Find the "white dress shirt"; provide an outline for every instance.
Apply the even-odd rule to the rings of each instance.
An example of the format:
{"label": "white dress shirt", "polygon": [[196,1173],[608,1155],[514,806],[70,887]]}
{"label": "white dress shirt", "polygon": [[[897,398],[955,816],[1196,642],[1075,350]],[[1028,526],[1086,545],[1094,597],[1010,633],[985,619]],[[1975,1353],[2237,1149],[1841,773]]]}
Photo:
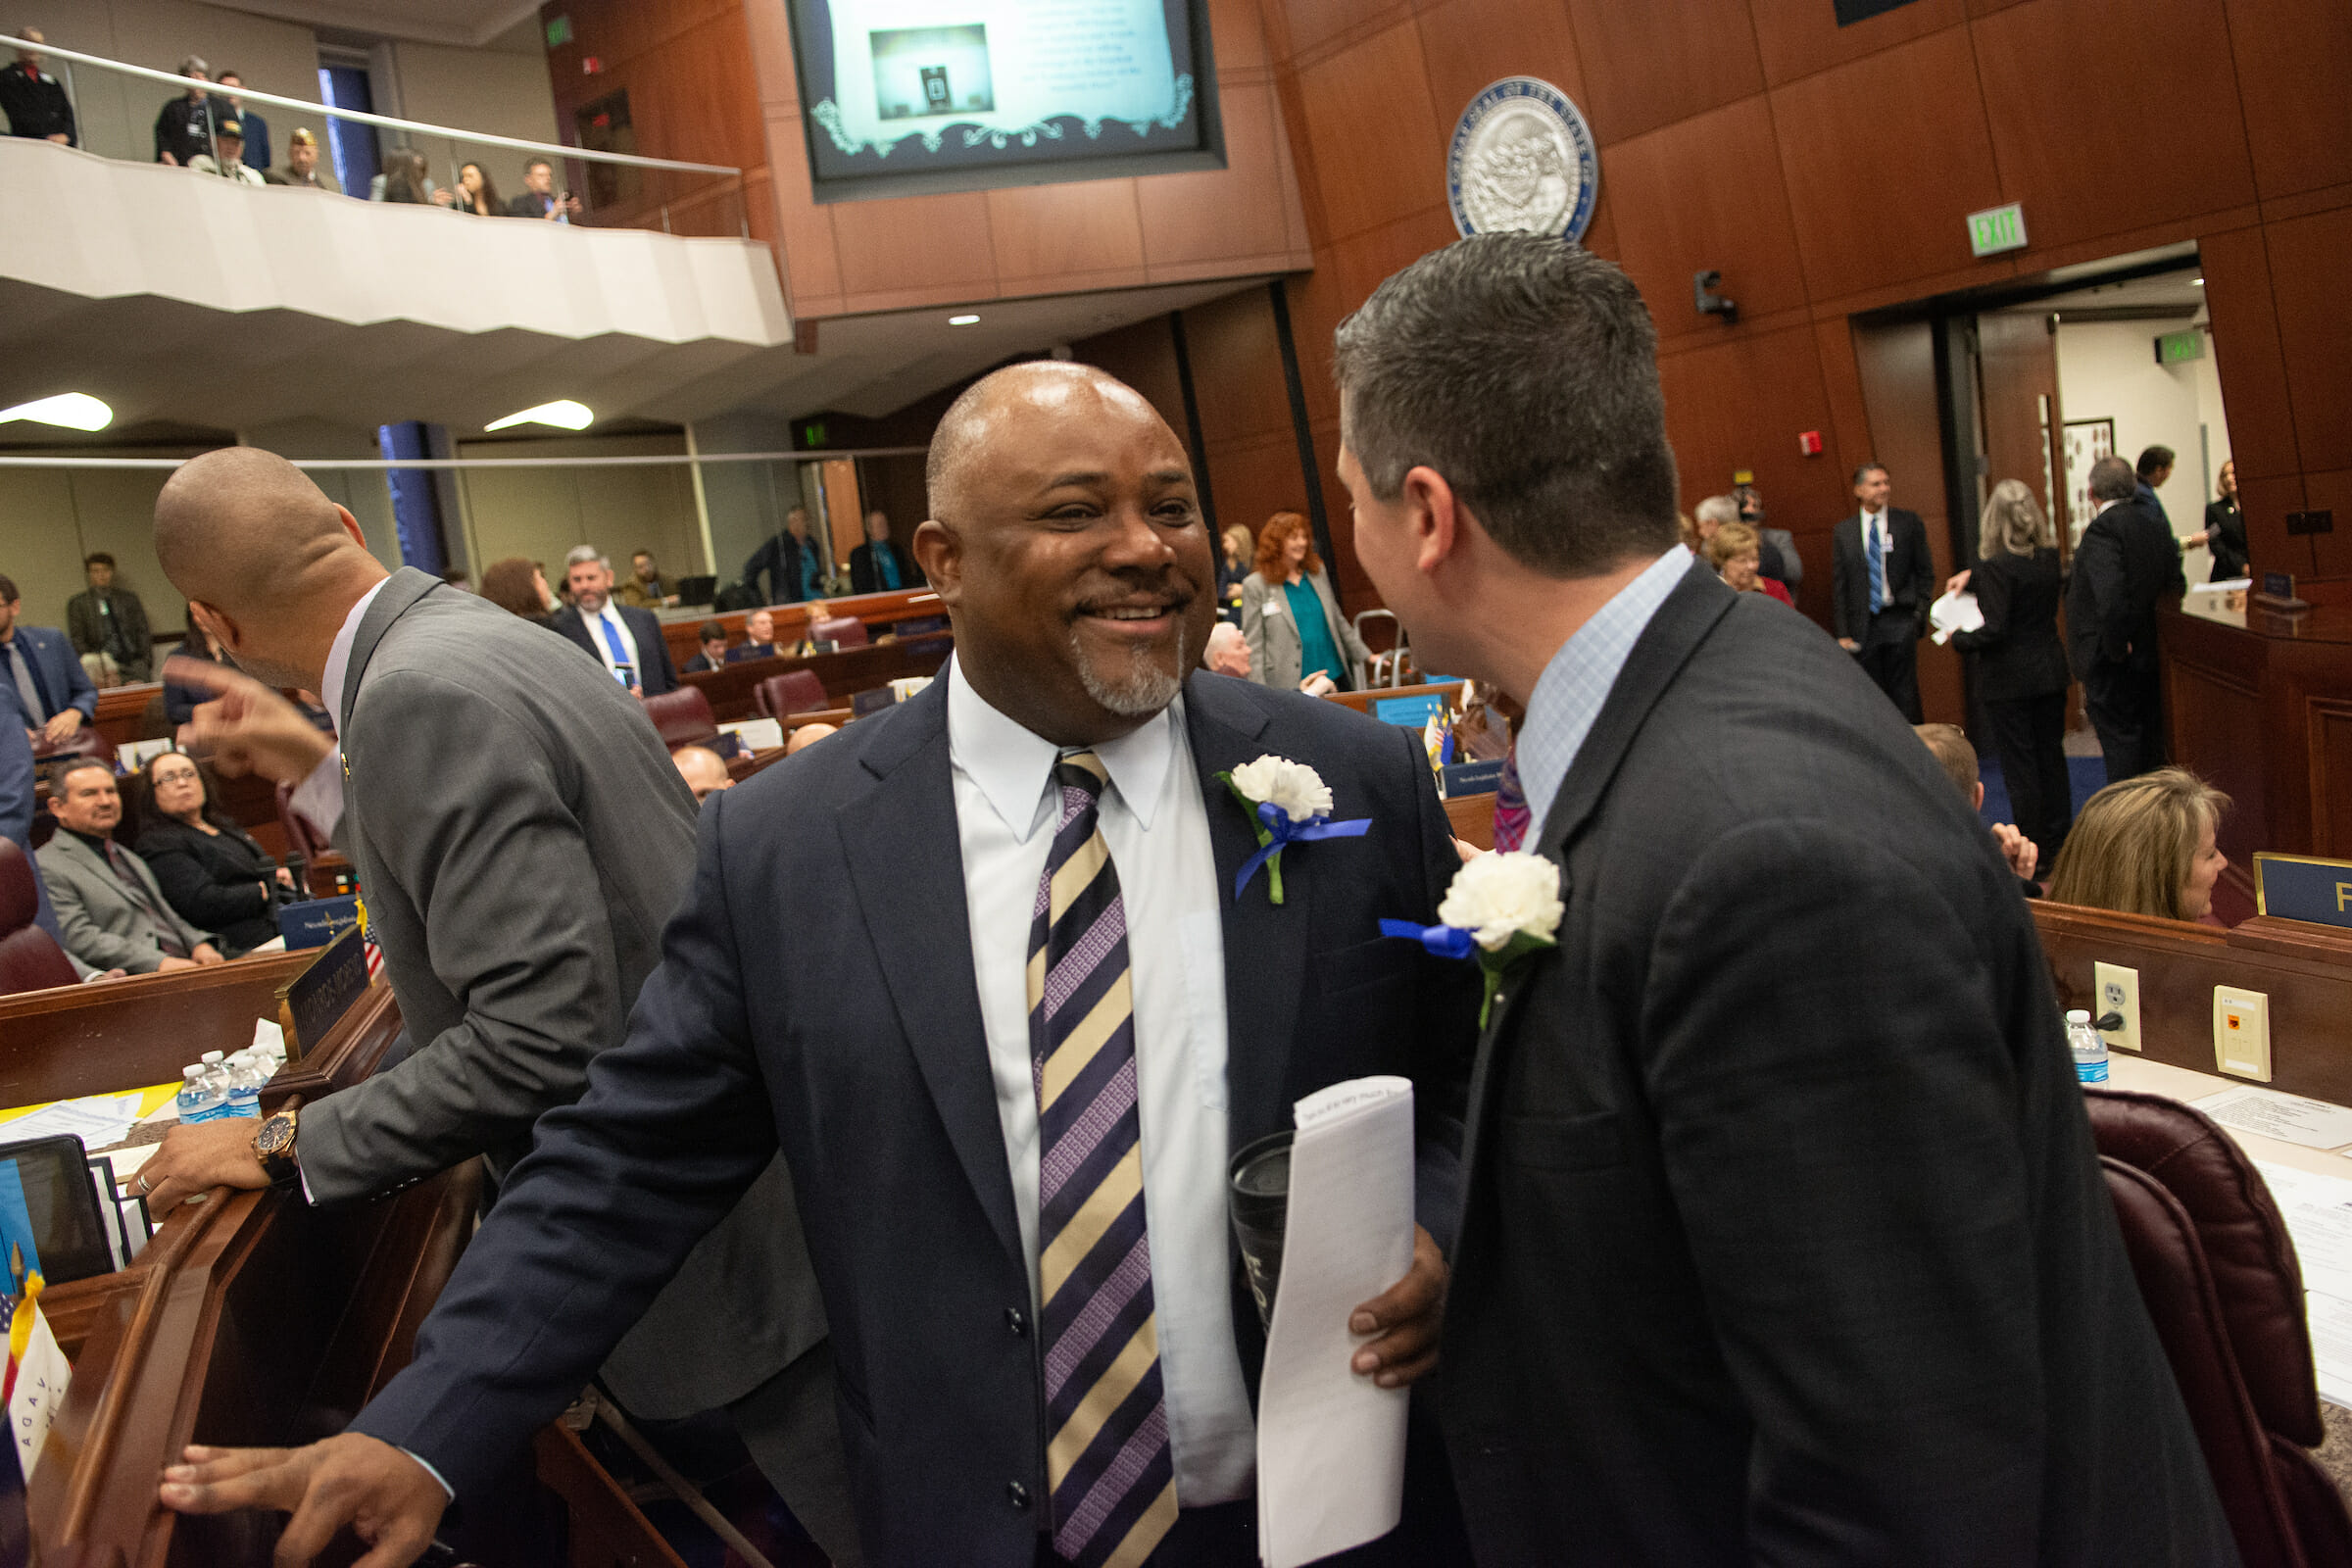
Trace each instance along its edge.
{"label": "white dress shirt", "polygon": [[[1180,700],[1131,734],[1093,748],[1109,772],[1098,818],[1122,889],[1132,981],[1145,1200],[1161,1373],[1179,1501],[1186,1508],[1236,1500],[1253,1492],[1254,1427],[1234,1337],[1225,1177],[1227,1159],[1225,970],[1218,882],[1202,792],[1186,736]],[[977,988],[1033,1299],[1037,1289],[1040,1149],[1025,978],[1032,912],[1052,842],[1059,797],[1050,784],[1058,748],[990,706],[950,662],[948,715],[954,789]]]}
{"label": "white dress shirt", "polygon": [[[288,804],[313,825],[322,840],[332,840],[344,810],[342,758],[339,745],[320,761],[292,794]],[[322,677],[319,695],[332,722],[339,728],[343,721],[343,695],[357,630],[368,608],[390,580],[388,575],[370,588],[353,605],[332,643]]]}
{"label": "white dress shirt", "polygon": [[624,684],[635,685],[641,683],[643,666],[638,655],[636,642],[624,618],[620,616],[609,598],[600,611],[592,614],[582,611],[582,618],[597,656],[618,681],[620,676],[606,630],[608,626],[617,634],[630,667],[630,676]]}

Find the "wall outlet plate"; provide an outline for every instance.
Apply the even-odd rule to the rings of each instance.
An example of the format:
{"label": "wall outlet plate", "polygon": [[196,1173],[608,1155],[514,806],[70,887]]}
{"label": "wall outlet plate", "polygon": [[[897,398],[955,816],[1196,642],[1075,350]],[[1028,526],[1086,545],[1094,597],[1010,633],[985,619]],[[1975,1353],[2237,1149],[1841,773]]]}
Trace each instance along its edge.
{"label": "wall outlet plate", "polygon": [[2217,1064],[2222,1073],[2268,1082],[2272,1076],[2267,994],[2225,986],[2217,986],[2213,996],[2213,1028]]}
{"label": "wall outlet plate", "polygon": [[2109,1048],[2143,1053],[2143,1046],[2140,1032],[2139,980],[2137,969],[2101,961],[2094,961],[2094,992],[2090,1010],[2094,1021],[2110,1012],[2122,1013],[2125,1022],[2120,1028],[2106,1032],[2105,1038]]}

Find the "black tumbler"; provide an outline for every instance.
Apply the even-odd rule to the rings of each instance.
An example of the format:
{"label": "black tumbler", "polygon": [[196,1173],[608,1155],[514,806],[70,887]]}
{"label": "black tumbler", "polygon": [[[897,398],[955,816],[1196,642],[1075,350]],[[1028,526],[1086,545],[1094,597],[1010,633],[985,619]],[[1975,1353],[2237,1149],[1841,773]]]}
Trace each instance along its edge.
{"label": "black tumbler", "polygon": [[1229,1166],[1229,1199],[1231,1214],[1248,1280],[1264,1327],[1268,1330],[1280,1272],[1287,1217],[1291,1154],[1296,1132],[1287,1129],[1256,1140],[1234,1155]]}

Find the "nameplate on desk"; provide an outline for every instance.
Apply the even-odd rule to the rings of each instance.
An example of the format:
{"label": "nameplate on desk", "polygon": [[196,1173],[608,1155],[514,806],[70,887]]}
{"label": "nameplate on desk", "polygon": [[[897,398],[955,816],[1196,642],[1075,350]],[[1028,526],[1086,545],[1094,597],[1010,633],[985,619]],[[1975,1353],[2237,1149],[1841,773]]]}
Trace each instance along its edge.
{"label": "nameplate on desk", "polygon": [[2283,612],[2297,612],[2311,609],[2309,603],[2297,597],[2295,579],[2292,573],[2266,571],[2259,575],[2259,591],[2252,596],[2256,603],[2267,609]]}
{"label": "nameplate on desk", "polygon": [[2258,912],[2267,916],[2352,929],[2352,861],[2257,852],[2254,860]]}
{"label": "nameplate on desk", "polygon": [[1443,719],[1450,710],[1452,699],[1458,689],[1457,683],[1446,690],[1396,698],[1375,698],[1370,704],[1371,715],[1383,723],[1422,730],[1432,718]]}
{"label": "nameplate on desk", "polygon": [[364,939],[356,924],[334,939],[306,970],[279,993],[281,1026],[285,1032],[288,1063],[298,1062],[309,1050],[318,1045],[368,989],[369,980]]}
{"label": "nameplate on desk", "polygon": [[1504,760],[1494,759],[1447,764],[1443,767],[1441,780],[1443,796],[1449,799],[1497,791]]}
{"label": "nameplate on desk", "polygon": [[287,951],[297,951],[326,946],[344,931],[358,925],[358,896],[349,895],[307,901],[283,906],[278,911],[277,920]]}

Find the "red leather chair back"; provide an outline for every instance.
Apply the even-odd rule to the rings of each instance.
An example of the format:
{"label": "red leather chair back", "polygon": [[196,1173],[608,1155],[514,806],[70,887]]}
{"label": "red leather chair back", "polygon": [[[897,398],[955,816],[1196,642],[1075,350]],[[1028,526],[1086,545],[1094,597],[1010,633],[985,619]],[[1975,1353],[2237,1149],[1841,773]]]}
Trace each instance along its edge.
{"label": "red leather chair back", "polygon": [[821,679],[810,669],[795,669],[763,679],[755,691],[756,708],[760,716],[781,718],[797,712],[819,710],[830,706]]}
{"label": "red leather chair back", "polygon": [[2246,1568],[2310,1568],[2352,1561],[2352,1513],[2308,1451],[2325,1441],[2298,1260],[2280,1216],[2251,1159],[2206,1116],[2177,1102],[2131,1092],[2091,1090],[2085,1097],[2102,1164],[2139,1288],[2178,1381]]}
{"label": "red leather chair back", "polygon": [[34,924],[39,906],[32,864],[14,842],[0,838],[0,995],[77,984],[78,976],[73,965],[48,933]]}
{"label": "red leather chair back", "polygon": [[854,616],[848,616],[823,620],[812,623],[808,636],[813,641],[831,641],[841,648],[868,646],[870,638],[863,620]]}
{"label": "red leather chair back", "polygon": [[113,743],[92,724],[85,722],[73,736],[60,743],[36,745],[34,753],[36,762],[48,762],[69,759],[89,758],[113,765],[117,764],[117,751]]}
{"label": "red leather chair back", "polygon": [[673,752],[684,746],[707,743],[716,738],[718,731],[708,698],[698,686],[686,685],[669,692],[642,699],[645,710],[665,745]]}

